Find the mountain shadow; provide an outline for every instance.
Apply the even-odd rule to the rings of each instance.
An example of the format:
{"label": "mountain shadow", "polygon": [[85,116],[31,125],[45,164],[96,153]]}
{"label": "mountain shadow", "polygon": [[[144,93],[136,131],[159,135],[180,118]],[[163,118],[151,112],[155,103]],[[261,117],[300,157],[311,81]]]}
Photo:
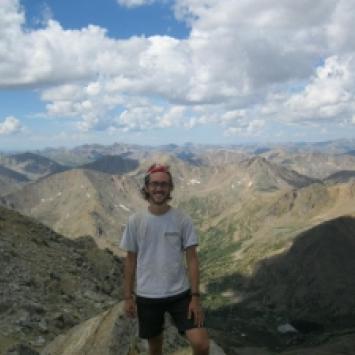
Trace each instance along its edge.
{"label": "mountain shadow", "polygon": [[19,173],[1,165],[0,166],[0,179],[1,177],[13,180],[17,182],[27,182],[30,180],[23,174]]}
{"label": "mountain shadow", "polygon": [[354,179],[355,181],[355,171],[353,170],[342,170],[330,175],[325,179],[323,180],[327,183],[343,183],[347,182],[352,179]]}
{"label": "mountain shadow", "polygon": [[49,175],[65,171],[69,167],[59,164],[52,160],[37,154],[28,152],[16,154],[3,158],[3,165],[13,170],[17,170],[31,179],[35,179]]}
{"label": "mountain shadow", "polygon": [[16,190],[30,181],[26,176],[22,174],[0,165],[0,196],[3,196]]}
{"label": "mountain shadow", "polygon": [[139,161],[135,159],[125,158],[119,155],[108,155],[100,158],[93,162],[81,166],[78,168],[94,170],[114,175],[123,174],[128,173],[136,169],[139,165]]}
{"label": "mountain shadow", "polygon": [[193,153],[187,150],[183,150],[183,151],[177,153],[176,156],[178,158],[192,165],[197,166],[201,166],[203,162],[201,158],[198,157]]}
{"label": "mountain shadow", "polygon": [[[275,350],[280,350],[294,344],[319,344],[331,337],[348,332],[354,332],[355,322],[355,218],[347,215],[320,224],[302,233],[296,237],[290,249],[283,253],[259,262],[253,275],[247,277],[240,274],[233,274],[208,285],[207,293],[220,294],[231,290],[242,294],[239,302],[232,303],[226,299],[226,305],[210,311],[207,314],[210,324],[223,339],[222,345],[226,352],[236,346],[251,344],[268,347]],[[278,325],[286,323],[293,325],[298,331],[287,335],[277,332]]]}

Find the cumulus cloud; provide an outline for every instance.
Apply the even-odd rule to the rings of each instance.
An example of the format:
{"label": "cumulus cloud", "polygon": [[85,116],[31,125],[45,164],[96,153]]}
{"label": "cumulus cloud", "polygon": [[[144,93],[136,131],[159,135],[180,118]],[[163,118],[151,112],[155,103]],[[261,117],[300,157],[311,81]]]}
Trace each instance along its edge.
{"label": "cumulus cloud", "polygon": [[345,121],[350,122],[355,108],[355,57],[347,54],[342,56],[332,56],[325,59],[324,63],[315,68],[313,74],[305,85],[290,93],[280,91],[270,94],[267,99],[265,104],[258,107],[258,113],[266,117],[273,117],[286,122],[296,123],[298,122],[318,124],[322,122],[331,122],[338,121],[339,124]]}
{"label": "cumulus cloud", "polygon": [[0,135],[10,135],[15,134],[20,132],[23,128],[19,120],[16,118],[12,116],[9,116],[8,118],[7,116],[3,122],[0,122]]}
{"label": "cumulus cloud", "polygon": [[156,128],[163,128],[180,126],[186,119],[185,115],[186,111],[186,107],[178,106],[163,107],[149,104],[145,104],[134,106],[125,110],[111,123],[112,127],[117,128],[121,128],[125,131],[135,131],[146,130]]}
{"label": "cumulus cloud", "polygon": [[355,74],[354,70],[355,66],[355,59],[351,56],[345,56],[340,58],[335,55],[326,59],[324,65],[317,68],[315,75],[306,86],[302,92],[292,95],[286,103],[286,106],[292,114],[292,116],[297,118],[314,119],[314,117],[321,119],[333,118],[337,116],[349,115],[355,106]]}
{"label": "cumulus cloud", "polygon": [[41,12],[39,17],[34,19],[34,23],[38,25],[45,26],[46,26],[49,21],[54,17],[51,7],[46,3],[40,4]]}
{"label": "cumulus cloud", "polygon": [[[38,88],[45,103],[47,115],[77,120],[79,129],[83,131],[109,129],[140,130],[178,126],[187,127],[212,123],[220,124],[230,133],[250,133],[259,131],[271,120],[294,122],[352,119],[355,108],[354,98],[355,40],[355,0],[319,0],[310,6],[308,1],[246,0],[175,0],[174,9],[177,18],[188,23],[191,30],[187,39],[178,39],[168,36],[137,37],[121,40],[109,37],[105,29],[94,25],[76,30],[67,30],[52,18],[40,29],[24,31],[25,13],[18,0],[1,0],[0,15],[0,88],[23,87]],[[117,0],[120,5],[130,7],[146,5],[154,0]]]}
{"label": "cumulus cloud", "polygon": [[151,4],[155,2],[155,0],[117,0],[117,3],[122,6],[124,6],[130,8],[146,5],[147,5]]}
{"label": "cumulus cloud", "polygon": [[240,121],[238,125],[233,126],[229,127],[225,130],[225,135],[230,136],[243,133],[248,136],[255,136],[259,135],[262,129],[265,125],[265,120],[256,119],[255,120],[247,121]]}

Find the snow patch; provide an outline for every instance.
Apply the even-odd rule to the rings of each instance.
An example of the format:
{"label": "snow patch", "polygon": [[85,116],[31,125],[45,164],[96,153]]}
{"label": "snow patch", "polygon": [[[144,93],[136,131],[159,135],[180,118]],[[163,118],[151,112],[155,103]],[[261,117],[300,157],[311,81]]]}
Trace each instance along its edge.
{"label": "snow patch", "polygon": [[129,208],[122,204],[120,204],[119,207],[124,210],[128,212],[130,212],[130,208]]}
{"label": "snow patch", "polygon": [[277,327],[278,332],[283,334],[290,333],[296,333],[298,332],[296,328],[294,328],[291,324],[287,323],[283,324],[282,324]]}
{"label": "snow patch", "polygon": [[198,180],[196,179],[192,179],[188,182],[193,185],[194,184],[198,184],[202,183]]}

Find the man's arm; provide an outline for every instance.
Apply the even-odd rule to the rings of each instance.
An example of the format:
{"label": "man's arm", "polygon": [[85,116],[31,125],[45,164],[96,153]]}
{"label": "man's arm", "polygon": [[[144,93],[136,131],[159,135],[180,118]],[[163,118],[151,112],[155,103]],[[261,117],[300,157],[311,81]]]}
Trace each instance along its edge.
{"label": "man's arm", "polygon": [[199,293],[199,264],[197,255],[196,246],[191,246],[186,249],[186,260],[190,282],[191,290],[192,293]]}
{"label": "man's arm", "polygon": [[186,249],[186,259],[191,290],[191,301],[189,307],[189,312],[188,316],[190,319],[193,314],[196,325],[200,327],[203,326],[204,318],[200,300],[199,285],[200,280],[199,271],[199,265],[197,253],[196,246],[191,246]]}
{"label": "man's arm", "polygon": [[133,252],[128,251],[125,259],[124,266],[124,282],[123,286],[124,296],[124,308],[126,315],[133,318],[136,314],[136,308],[135,301],[133,297],[134,283],[136,274],[137,254]]}

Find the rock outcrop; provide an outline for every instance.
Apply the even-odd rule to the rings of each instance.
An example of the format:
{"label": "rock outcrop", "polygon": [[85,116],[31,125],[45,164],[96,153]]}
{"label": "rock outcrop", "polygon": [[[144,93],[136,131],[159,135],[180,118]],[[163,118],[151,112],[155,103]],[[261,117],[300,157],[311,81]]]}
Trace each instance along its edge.
{"label": "rock outcrop", "polygon": [[13,345],[20,343],[28,345],[38,351],[57,335],[112,306],[120,299],[122,264],[121,260],[110,251],[99,249],[92,238],[84,237],[77,240],[70,240],[54,232],[50,229],[32,219],[10,210],[0,207],[0,355]]}
{"label": "rock outcrop", "polygon": [[[123,304],[119,303],[112,308],[89,320],[70,329],[67,333],[56,338],[41,352],[41,355],[134,355],[145,354],[147,351],[147,345],[145,341],[139,340],[137,333],[137,325],[136,320],[131,320],[124,316],[123,311]],[[174,327],[167,320],[167,326],[164,333],[164,354],[179,355],[190,355],[191,351],[186,340],[178,334]],[[210,355],[224,355],[223,350],[212,341]]]}

